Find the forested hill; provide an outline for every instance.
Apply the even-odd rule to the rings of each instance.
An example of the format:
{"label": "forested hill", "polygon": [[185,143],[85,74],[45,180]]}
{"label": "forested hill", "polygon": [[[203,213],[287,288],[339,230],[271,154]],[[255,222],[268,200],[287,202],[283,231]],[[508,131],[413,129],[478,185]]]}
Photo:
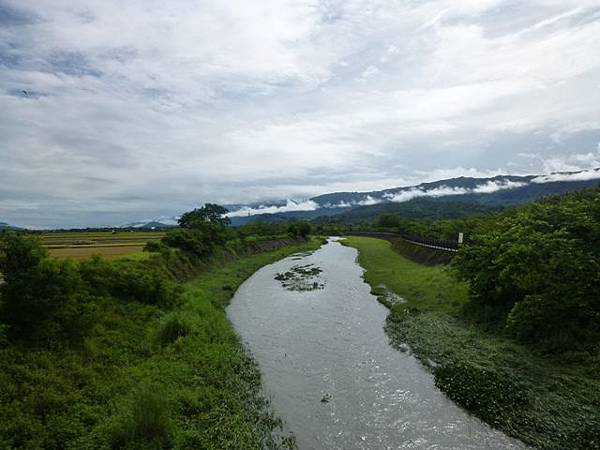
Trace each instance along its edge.
{"label": "forested hill", "polygon": [[237,206],[228,208],[233,212],[231,219],[234,225],[258,221],[271,222],[286,221],[292,219],[311,219],[336,216],[336,221],[351,221],[371,219],[382,213],[394,212],[415,218],[445,219],[497,211],[505,207],[530,202],[549,195],[561,194],[598,185],[600,181],[600,169],[581,172],[557,173],[548,175],[513,176],[507,175],[485,178],[459,177],[411,186],[368,192],[342,192],[320,195],[302,202],[276,202],[268,204],[257,204],[243,207]]}

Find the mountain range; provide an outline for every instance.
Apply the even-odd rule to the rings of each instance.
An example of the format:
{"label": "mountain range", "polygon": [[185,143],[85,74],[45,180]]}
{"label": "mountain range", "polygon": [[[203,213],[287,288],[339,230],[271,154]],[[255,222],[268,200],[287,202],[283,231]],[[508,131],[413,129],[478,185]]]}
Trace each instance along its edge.
{"label": "mountain range", "polygon": [[579,189],[596,186],[600,181],[600,169],[573,172],[560,172],[544,175],[502,175],[486,178],[460,177],[415,185],[368,192],[340,192],[321,195],[302,201],[289,200],[280,202],[229,207],[230,211],[229,215],[234,225],[240,225],[256,221],[272,222],[299,219],[313,219],[343,221],[354,221],[372,219],[380,214],[392,212],[415,218],[444,219],[497,211],[506,207],[529,202],[548,195],[561,194]]}
{"label": "mountain range", "polygon": [[[320,195],[304,200],[290,200],[242,205],[227,205],[228,215],[235,226],[258,221],[269,222],[277,222],[293,220],[309,220],[345,222],[353,222],[372,219],[383,213],[396,213],[409,218],[436,219],[447,219],[498,211],[509,206],[526,203],[548,195],[561,194],[579,189],[593,187],[600,183],[600,169],[572,172],[560,172],[543,175],[500,175],[486,178],[460,177],[447,179],[415,185],[368,192],[339,192]],[[178,217],[162,217],[121,224],[117,228],[160,229],[176,226]],[[17,228],[0,221],[0,230],[4,229]]]}

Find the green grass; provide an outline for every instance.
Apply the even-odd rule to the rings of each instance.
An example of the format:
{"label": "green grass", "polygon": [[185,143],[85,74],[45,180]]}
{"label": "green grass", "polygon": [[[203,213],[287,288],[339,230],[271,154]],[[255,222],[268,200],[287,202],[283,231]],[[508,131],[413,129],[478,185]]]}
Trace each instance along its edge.
{"label": "green grass", "polygon": [[246,353],[223,310],[240,284],[260,267],[294,252],[316,249],[322,242],[315,239],[310,242],[224,262],[215,261],[198,277],[184,286],[184,303],[171,312],[136,302],[122,302],[109,298],[96,302],[97,323],[80,348],[57,348],[50,350],[11,346],[0,348],[0,449],[152,449],[157,448],[194,449],[248,449],[277,448],[293,445],[293,438],[273,437],[270,431],[280,423],[269,413],[268,404],[260,394],[260,375],[256,366]]}
{"label": "green grass", "polygon": [[394,345],[409,344],[412,352],[434,373],[436,384],[453,400],[492,425],[532,446],[545,449],[600,449],[600,357],[578,354],[544,355],[518,344],[501,334],[487,331],[466,319],[462,308],[468,301],[468,286],[455,280],[448,268],[423,266],[410,261],[393,251],[389,242],[372,238],[350,237],[345,243],[359,249],[359,263],[366,269],[365,280],[371,284],[375,293],[380,295],[382,284],[407,300],[406,304],[393,306],[385,327]]}
{"label": "green grass", "polygon": [[379,239],[363,237],[348,237],[343,243],[359,249],[359,262],[362,267],[366,268],[365,279],[374,289],[374,293],[378,294],[380,286],[384,286],[406,299],[410,307],[424,311],[440,312],[452,315],[458,315],[461,306],[468,302],[468,285],[456,281],[452,273],[445,266],[425,266],[402,257],[392,249],[392,245],[388,241]]}

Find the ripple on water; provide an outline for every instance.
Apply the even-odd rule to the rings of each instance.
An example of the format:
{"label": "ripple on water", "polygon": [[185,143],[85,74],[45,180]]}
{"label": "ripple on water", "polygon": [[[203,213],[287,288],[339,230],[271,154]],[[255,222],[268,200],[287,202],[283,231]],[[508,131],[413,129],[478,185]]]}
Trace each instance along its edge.
{"label": "ripple on water", "polygon": [[[525,448],[521,444],[490,428],[455,405],[435,388],[432,375],[409,353],[392,350],[383,329],[387,309],[380,304],[362,279],[363,270],[356,264],[356,250],[331,242],[312,254],[294,255],[260,270],[244,283],[235,295],[228,310],[229,317],[261,368],[265,393],[271,400],[275,412],[295,435],[300,449],[496,449]],[[319,268],[324,288],[313,290],[286,290],[274,276],[290,271],[294,266]]]}

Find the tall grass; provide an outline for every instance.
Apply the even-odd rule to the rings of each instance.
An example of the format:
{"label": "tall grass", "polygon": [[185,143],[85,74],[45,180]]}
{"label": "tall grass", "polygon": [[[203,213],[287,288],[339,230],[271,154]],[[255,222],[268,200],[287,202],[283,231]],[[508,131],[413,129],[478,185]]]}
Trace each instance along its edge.
{"label": "tall grass", "polygon": [[169,406],[166,392],[157,385],[145,385],[137,391],[130,405],[130,410],[125,414],[123,423],[118,426],[114,432],[111,440],[112,447],[116,449],[136,447],[149,449],[162,449],[171,446],[171,423],[169,417]]}
{"label": "tall grass", "polygon": [[179,313],[170,313],[161,323],[158,334],[158,339],[161,345],[167,345],[174,342],[179,338],[189,335],[192,331],[192,326],[189,320],[188,320]]}

